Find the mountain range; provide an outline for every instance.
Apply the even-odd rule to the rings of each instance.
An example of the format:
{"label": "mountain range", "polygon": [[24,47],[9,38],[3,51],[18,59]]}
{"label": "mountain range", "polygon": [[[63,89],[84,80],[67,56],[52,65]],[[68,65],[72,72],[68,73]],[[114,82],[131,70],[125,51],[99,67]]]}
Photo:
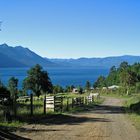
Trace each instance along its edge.
{"label": "mountain range", "polygon": [[114,65],[117,66],[119,66],[121,62],[126,61],[130,64],[132,64],[136,62],[140,62],[140,56],[134,56],[128,55],[112,57],[98,58],[87,58],[69,59],[51,59],[42,57],[37,54],[29,49],[21,46],[12,47],[7,45],[8,44],[4,44],[0,45],[0,68],[9,67],[30,67],[36,65],[34,64],[39,64],[44,67],[75,67],[79,66],[86,67],[100,67],[109,68]]}
{"label": "mountain range", "polygon": [[30,67],[36,65],[34,64],[39,64],[43,66],[43,67],[48,66],[52,66],[54,65],[53,62],[51,62],[38,55],[29,49],[27,48],[25,48],[21,46],[12,47],[7,45],[8,44],[4,44],[0,45],[0,67]]}
{"label": "mountain range", "polygon": [[140,56],[133,56],[129,55],[125,55],[123,56],[116,56],[101,58],[86,58],[70,59],[50,59],[50,61],[54,63],[59,65],[72,66],[80,66],[87,67],[85,66],[92,67],[100,67],[109,68],[113,66],[116,66],[117,67],[124,61],[128,62],[129,64],[133,64],[137,62],[137,63],[140,62]]}

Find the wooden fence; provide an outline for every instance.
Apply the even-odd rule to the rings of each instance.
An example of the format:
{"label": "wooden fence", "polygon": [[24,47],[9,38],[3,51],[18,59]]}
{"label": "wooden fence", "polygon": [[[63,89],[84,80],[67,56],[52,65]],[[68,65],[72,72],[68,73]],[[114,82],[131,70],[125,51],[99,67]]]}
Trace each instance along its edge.
{"label": "wooden fence", "polygon": [[49,111],[55,111],[53,112],[61,111],[62,113],[63,105],[63,98],[60,96],[49,96],[51,97],[46,97],[46,110]]}
{"label": "wooden fence", "polygon": [[[75,98],[58,96],[50,96],[48,97],[44,96],[44,104],[43,102],[43,98],[37,99],[37,101],[41,102],[41,104],[37,104],[36,100],[33,96],[32,94],[29,96],[21,97],[16,100],[16,107],[17,113],[14,113],[13,110],[13,105],[10,106],[10,109],[7,109],[6,113],[5,113],[6,115],[9,114],[9,110],[11,112],[13,113],[10,113],[12,116],[14,115],[16,120],[16,114],[17,116],[17,117],[22,116],[22,112],[23,110],[26,115],[34,116],[37,113],[47,114],[45,113],[50,111],[57,112],[63,112],[68,111],[73,108],[77,107],[81,107],[85,105],[87,105],[94,102],[94,96],[80,97]],[[1,108],[0,117],[1,122],[2,120],[5,115],[3,115],[3,111],[4,113],[5,109],[2,109]],[[37,112],[38,110],[39,108],[39,111],[42,110],[42,112]],[[8,115],[7,119],[10,116],[10,115]],[[5,108],[9,108],[9,105],[8,107]],[[44,109],[44,113],[43,111]]]}
{"label": "wooden fence", "polygon": [[94,102],[94,96],[87,96],[86,98],[87,100],[87,104]]}
{"label": "wooden fence", "polygon": [[72,98],[72,107],[79,106],[85,105],[84,104],[84,97],[78,97],[76,98]]}
{"label": "wooden fence", "polygon": [[[47,111],[60,112],[65,111],[69,111],[70,107],[72,108],[77,107],[84,106],[82,105],[87,105],[94,102],[94,96],[80,97],[72,98],[57,96],[48,96],[50,97],[46,97],[46,109]],[[62,102],[65,101],[65,104]]]}

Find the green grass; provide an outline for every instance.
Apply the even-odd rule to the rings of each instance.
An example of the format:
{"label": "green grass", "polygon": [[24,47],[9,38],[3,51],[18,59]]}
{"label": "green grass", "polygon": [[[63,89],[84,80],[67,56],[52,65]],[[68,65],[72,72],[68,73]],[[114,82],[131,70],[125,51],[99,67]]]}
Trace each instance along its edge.
{"label": "green grass", "polygon": [[140,115],[133,113],[128,113],[128,117],[133,123],[136,128],[140,130]]}
{"label": "green grass", "polygon": [[123,99],[128,99],[134,95],[124,95],[123,93],[123,95],[115,93],[107,93],[109,94],[105,93],[102,93],[101,96],[109,97],[113,97]]}
{"label": "green grass", "polygon": [[11,123],[5,122],[0,122],[0,129],[2,130],[15,131],[19,128],[25,124],[25,123],[18,121],[12,121]]}
{"label": "green grass", "polygon": [[[29,101],[25,103],[18,103],[18,105],[16,106],[18,106],[17,110],[17,114],[20,115],[30,115],[30,102]],[[36,100],[38,101],[33,101],[33,109],[34,115],[39,114],[43,114],[43,101],[41,100]]]}
{"label": "green grass", "polygon": [[23,123],[19,121],[12,121],[11,123],[5,122],[0,122],[0,126],[15,127],[21,127],[19,126],[23,125]]}
{"label": "green grass", "polygon": [[[14,120],[10,123],[9,123],[2,121],[0,123],[0,128],[13,129],[15,129],[27,123],[35,123],[33,122],[41,119],[41,118],[43,119],[47,117],[49,115],[66,114],[77,113],[87,111],[89,111],[94,108],[95,105],[100,104],[104,101],[103,98],[101,98],[97,100],[93,103],[86,105],[85,104],[81,106],[71,107],[72,101],[71,99],[75,97],[85,97],[89,95],[88,93],[84,94],[79,94],[67,93],[63,94],[58,94],[58,96],[60,96],[64,97],[63,104],[63,112],[47,112],[47,115],[44,115],[43,106],[43,100],[41,100],[33,101],[33,117],[30,116],[30,103],[29,101],[25,103],[18,103],[17,106],[17,120],[19,121],[14,121]],[[69,110],[65,110],[67,109],[67,98],[69,98]]]}
{"label": "green grass", "polygon": [[128,98],[129,99],[125,100],[124,104],[124,107],[127,109],[125,110],[128,115],[128,117],[134,124],[137,129],[140,129],[140,105],[138,104],[140,101],[140,96],[138,93],[137,95],[133,95],[135,96]]}
{"label": "green grass", "polygon": [[60,93],[56,95],[59,96],[72,98],[81,97],[85,97],[89,95],[89,93],[79,94],[75,93],[77,94],[73,93]]}

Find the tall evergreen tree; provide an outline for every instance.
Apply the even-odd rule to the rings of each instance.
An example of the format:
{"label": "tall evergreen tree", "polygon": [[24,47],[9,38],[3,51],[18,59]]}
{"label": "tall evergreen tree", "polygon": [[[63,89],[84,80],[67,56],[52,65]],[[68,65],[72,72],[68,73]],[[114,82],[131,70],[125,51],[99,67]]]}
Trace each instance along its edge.
{"label": "tall evergreen tree", "polygon": [[24,79],[23,84],[23,88],[27,90],[31,90],[35,95],[39,97],[41,94],[41,92],[45,92],[52,93],[53,89],[53,86],[49,77],[47,71],[43,71],[43,68],[39,65],[38,64],[36,65],[28,71],[28,75],[27,78]]}
{"label": "tall evergreen tree", "polygon": [[18,83],[18,79],[14,77],[11,77],[9,80],[8,84],[8,88],[10,92],[11,96],[12,99],[16,99],[17,97]]}
{"label": "tall evergreen tree", "polygon": [[89,91],[91,87],[91,85],[89,81],[87,81],[85,87],[86,90]]}
{"label": "tall evergreen tree", "polygon": [[15,118],[16,118],[17,110],[17,103],[16,102],[18,90],[18,79],[14,78],[16,77],[11,77],[9,80],[8,84],[8,88],[10,92],[12,100],[13,100],[13,109]]}

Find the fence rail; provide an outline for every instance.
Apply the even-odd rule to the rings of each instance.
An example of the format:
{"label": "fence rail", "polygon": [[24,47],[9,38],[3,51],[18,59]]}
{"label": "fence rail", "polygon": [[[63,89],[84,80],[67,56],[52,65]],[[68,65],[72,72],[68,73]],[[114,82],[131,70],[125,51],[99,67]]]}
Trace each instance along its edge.
{"label": "fence rail", "polygon": [[[18,117],[29,116],[33,116],[37,113],[38,114],[45,114],[50,111],[55,112],[63,112],[68,111],[73,108],[77,107],[81,107],[85,105],[87,105],[94,102],[94,96],[80,97],[73,98],[69,97],[55,96],[48,96],[47,98],[45,94],[44,99],[43,98],[39,99],[35,99],[32,94],[30,96],[22,97],[17,99],[16,102],[16,114],[14,114],[14,109],[15,109],[13,105],[7,106],[5,106],[1,105],[0,117],[0,121],[6,120],[8,120],[4,117],[9,118],[9,117],[5,115],[8,115],[10,111],[10,115],[8,116],[13,116],[12,119]],[[6,108],[11,108],[9,109],[4,109]]]}

